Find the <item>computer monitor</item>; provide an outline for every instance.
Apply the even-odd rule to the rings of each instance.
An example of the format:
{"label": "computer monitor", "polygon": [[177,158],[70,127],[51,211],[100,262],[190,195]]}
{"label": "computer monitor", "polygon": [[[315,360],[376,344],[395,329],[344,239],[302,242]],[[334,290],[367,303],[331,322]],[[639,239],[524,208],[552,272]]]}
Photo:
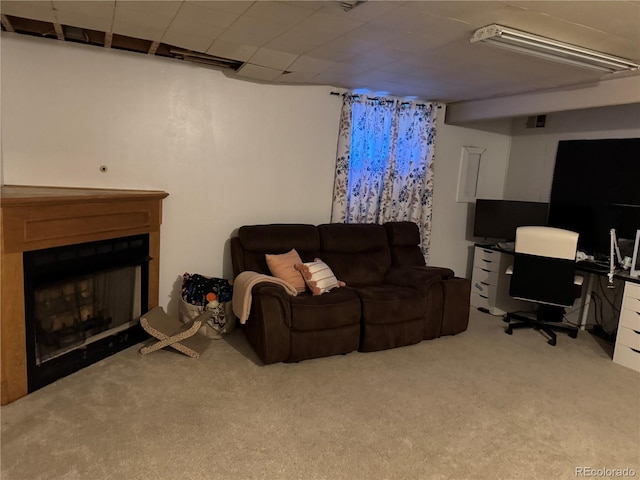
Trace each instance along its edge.
{"label": "computer monitor", "polygon": [[623,138],[617,139],[564,140],[559,142],[557,152],[550,198],[549,217],[549,225],[574,231],[579,233],[579,249],[595,256],[606,257],[610,251],[610,230],[615,228],[618,239],[635,239],[635,233],[640,227],[640,138]]}
{"label": "computer monitor", "polygon": [[579,233],[579,249],[589,254],[599,257],[605,257],[609,255],[610,249],[610,229],[615,229],[617,239],[634,239],[636,232],[640,227],[640,205],[584,203],[554,203],[549,212],[549,225]]}
{"label": "computer monitor", "polygon": [[515,233],[518,226],[543,226],[547,225],[548,204],[539,202],[487,199],[476,199],[473,233],[474,236],[509,241],[515,240]]}

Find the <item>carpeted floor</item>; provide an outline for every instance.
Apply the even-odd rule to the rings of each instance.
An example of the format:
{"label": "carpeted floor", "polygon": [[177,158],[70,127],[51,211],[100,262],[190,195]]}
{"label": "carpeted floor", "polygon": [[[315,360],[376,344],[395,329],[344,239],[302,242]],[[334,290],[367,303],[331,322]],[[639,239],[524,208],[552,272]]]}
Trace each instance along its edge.
{"label": "carpeted floor", "polygon": [[614,364],[603,346],[586,332],[575,340],[559,335],[557,347],[550,347],[538,332],[523,330],[505,336],[501,319],[473,311],[468,332],[393,350],[320,359],[293,364],[258,366],[240,331],[213,343],[198,361],[164,349],[144,357],[133,347],[1,408],[1,476],[3,480],[54,479],[555,479],[574,479],[577,466],[595,469],[633,468],[640,477],[640,374]]}

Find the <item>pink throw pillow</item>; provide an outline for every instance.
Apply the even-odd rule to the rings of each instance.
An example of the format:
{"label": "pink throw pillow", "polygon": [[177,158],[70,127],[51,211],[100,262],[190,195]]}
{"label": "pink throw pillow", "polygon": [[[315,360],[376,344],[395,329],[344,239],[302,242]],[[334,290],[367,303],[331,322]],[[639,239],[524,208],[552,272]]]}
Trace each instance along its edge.
{"label": "pink throw pillow", "polygon": [[267,264],[270,271],[273,276],[285,281],[291,285],[300,293],[306,291],[306,284],[304,279],[299,271],[295,267],[296,264],[300,264],[302,261],[299,255],[295,249],[283,254],[265,254]]}

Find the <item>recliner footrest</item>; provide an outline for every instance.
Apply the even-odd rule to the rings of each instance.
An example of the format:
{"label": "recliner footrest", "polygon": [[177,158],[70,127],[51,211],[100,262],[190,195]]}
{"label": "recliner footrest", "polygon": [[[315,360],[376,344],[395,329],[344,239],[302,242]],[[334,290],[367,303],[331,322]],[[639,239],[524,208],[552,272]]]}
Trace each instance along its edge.
{"label": "recliner footrest", "polygon": [[442,281],[443,293],[444,301],[443,316],[440,333],[440,336],[457,334],[466,330],[468,326],[470,310],[471,279],[455,277]]}

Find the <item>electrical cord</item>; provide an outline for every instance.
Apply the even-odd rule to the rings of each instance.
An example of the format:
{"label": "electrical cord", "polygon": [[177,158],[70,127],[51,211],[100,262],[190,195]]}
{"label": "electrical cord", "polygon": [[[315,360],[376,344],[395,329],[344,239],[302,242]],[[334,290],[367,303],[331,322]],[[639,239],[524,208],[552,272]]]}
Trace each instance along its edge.
{"label": "electrical cord", "polygon": [[616,292],[614,294],[614,301],[610,300],[608,295],[606,295],[606,292],[612,290],[601,285],[604,277],[599,277],[599,287],[601,291],[605,294],[603,295],[606,301],[617,314],[618,318],[621,310],[616,306],[621,303],[617,301],[619,296],[623,290],[619,288],[616,288]]}

